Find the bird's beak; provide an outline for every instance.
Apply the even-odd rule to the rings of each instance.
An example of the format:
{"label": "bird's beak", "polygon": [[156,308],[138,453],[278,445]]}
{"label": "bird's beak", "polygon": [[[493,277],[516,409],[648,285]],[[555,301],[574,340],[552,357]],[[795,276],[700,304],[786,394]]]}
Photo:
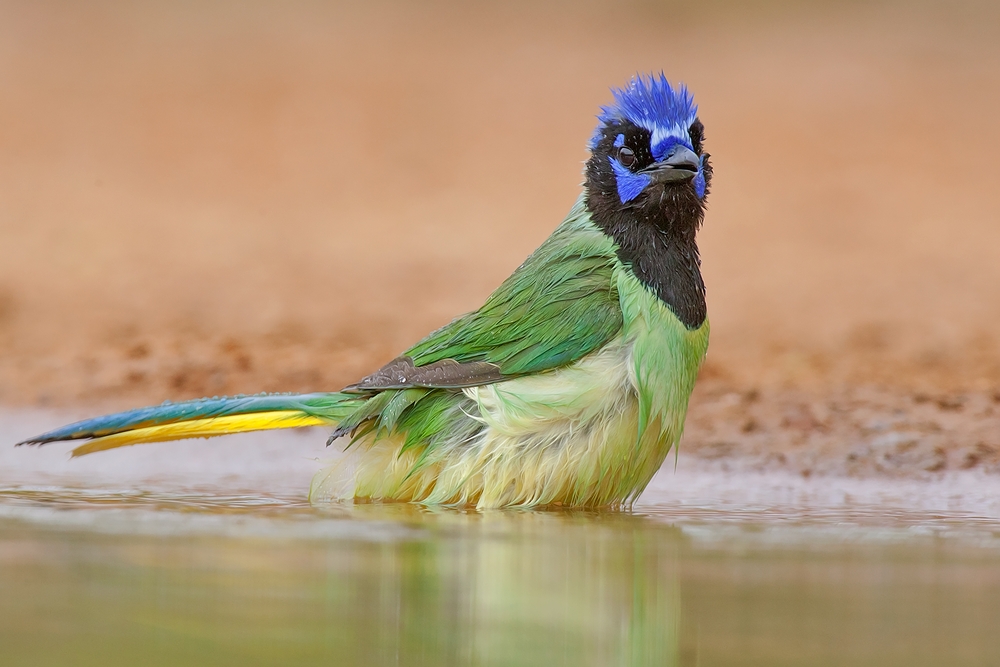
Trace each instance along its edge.
{"label": "bird's beak", "polygon": [[691,150],[679,145],[666,159],[655,163],[640,172],[648,174],[651,178],[651,183],[673,183],[690,181],[696,176],[701,164],[699,156]]}

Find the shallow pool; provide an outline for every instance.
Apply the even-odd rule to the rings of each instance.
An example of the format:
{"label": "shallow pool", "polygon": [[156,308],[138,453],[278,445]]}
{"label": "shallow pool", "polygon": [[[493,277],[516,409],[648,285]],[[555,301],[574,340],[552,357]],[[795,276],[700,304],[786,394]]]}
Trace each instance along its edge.
{"label": "shallow pool", "polygon": [[[239,438],[205,451],[206,444],[166,445],[66,463],[64,450],[0,452],[0,665],[595,665],[1000,665],[1000,525],[989,479],[962,478],[946,483],[791,479],[664,469],[632,513],[429,510],[405,505],[339,505],[315,508],[303,502],[310,467],[316,464],[301,436]],[[290,458],[311,463],[295,470],[273,463]]]}

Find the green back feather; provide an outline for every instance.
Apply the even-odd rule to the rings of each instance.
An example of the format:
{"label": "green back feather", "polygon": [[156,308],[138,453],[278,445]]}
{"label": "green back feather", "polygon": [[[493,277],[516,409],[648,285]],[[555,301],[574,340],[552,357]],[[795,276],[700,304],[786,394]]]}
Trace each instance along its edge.
{"label": "green back feather", "polygon": [[561,226],[487,299],[480,309],[457,319],[429,336],[405,353],[419,366],[446,359],[462,362],[483,361],[496,364],[505,376],[514,376],[544,371],[566,365],[598,349],[620,332],[622,324],[621,308],[613,275],[616,260],[613,241],[592,224],[581,197]]}

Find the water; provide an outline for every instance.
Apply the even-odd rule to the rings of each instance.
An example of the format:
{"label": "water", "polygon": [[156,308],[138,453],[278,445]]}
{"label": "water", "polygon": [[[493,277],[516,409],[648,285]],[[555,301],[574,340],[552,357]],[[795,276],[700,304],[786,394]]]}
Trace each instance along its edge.
{"label": "water", "polygon": [[[70,462],[65,449],[0,450],[0,665],[595,665],[979,665],[1000,663],[1000,514],[990,478],[966,476],[932,482],[805,480],[772,475],[723,475],[667,466],[632,513],[431,510],[403,505],[337,505],[315,509],[303,501],[308,478],[324,454],[322,433],[242,436],[216,443],[154,446]],[[51,417],[13,418],[7,413],[0,433],[20,433]]]}

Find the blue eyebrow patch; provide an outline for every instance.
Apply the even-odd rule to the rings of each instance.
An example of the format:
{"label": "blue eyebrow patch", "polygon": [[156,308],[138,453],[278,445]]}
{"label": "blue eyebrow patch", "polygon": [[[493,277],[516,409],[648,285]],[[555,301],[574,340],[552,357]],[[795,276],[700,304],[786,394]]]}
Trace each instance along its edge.
{"label": "blue eyebrow patch", "polygon": [[672,135],[661,136],[658,141],[652,145],[651,150],[655,160],[662,160],[676,145],[682,145],[688,149],[693,150],[689,137],[680,138]]}
{"label": "blue eyebrow patch", "polygon": [[621,147],[624,145],[625,139],[624,134],[618,134],[614,142],[614,147]]}
{"label": "blue eyebrow patch", "polygon": [[608,157],[615,175],[617,189],[621,202],[625,203],[637,197],[650,183],[651,179],[648,174],[634,173],[622,165],[617,160]]}

